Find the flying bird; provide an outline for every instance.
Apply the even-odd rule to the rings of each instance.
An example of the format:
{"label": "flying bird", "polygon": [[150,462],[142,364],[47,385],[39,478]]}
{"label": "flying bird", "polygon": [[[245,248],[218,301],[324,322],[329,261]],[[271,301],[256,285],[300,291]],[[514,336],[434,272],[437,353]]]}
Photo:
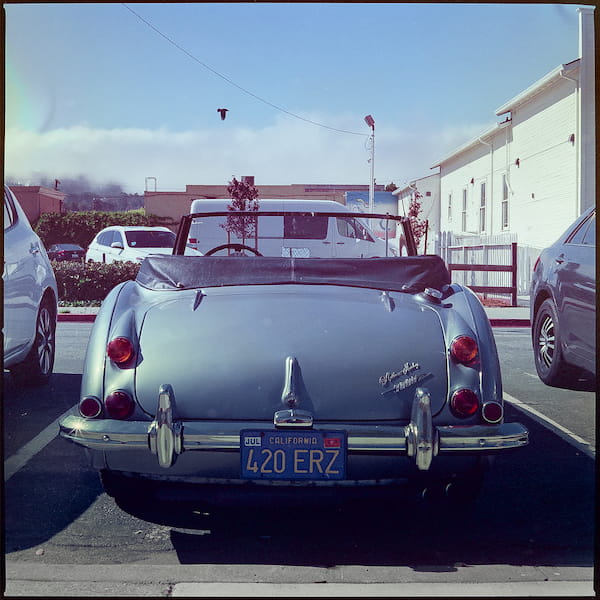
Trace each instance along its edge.
{"label": "flying bird", "polygon": [[216,111],[219,112],[221,116],[221,120],[225,120],[226,116],[226,114],[228,111],[228,109],[224,108],[220,108]]}

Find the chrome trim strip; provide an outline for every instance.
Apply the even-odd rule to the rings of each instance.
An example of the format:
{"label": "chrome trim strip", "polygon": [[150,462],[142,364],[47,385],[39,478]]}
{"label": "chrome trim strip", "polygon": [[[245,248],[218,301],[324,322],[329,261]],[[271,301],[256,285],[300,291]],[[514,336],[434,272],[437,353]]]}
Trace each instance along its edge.
{"label": "chrome trim strip", "polygon": [[297,410],[293,408],[290,409],[277,411],[274,415],[273,424],[278,428],[286,427],[301,428],[312,428],[313,424],[313,414],[307,411]]}
{"label": "chrome trim strip", "polygon": [[[59,434],[64,439],[94,450],[104,451],[148,449],[148,430],[152,422],[87,419],[71,414],[61,421]],[[439,454],[470,452],[493,452],[522,447],[528,444],[528,430],[520,423],[504,423],[498,425],[444,426],[435,428],[439,437]],[[252,427],[269,429],[268,423],[217,423],[188,421],[181,423],[181,451],[239,451],[239,430]],[[334,429],[344,429],[348,431],[348,453],[407,454],[407,426],[381,426],[377,425],[360,427],[338,423],[319,423],[319,428]]]}

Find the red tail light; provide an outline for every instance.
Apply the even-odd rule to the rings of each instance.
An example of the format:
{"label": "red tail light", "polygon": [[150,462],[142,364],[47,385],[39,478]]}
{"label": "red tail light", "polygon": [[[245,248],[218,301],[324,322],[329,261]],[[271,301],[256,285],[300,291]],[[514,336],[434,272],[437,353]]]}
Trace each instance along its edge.
{"label": "red tail light", "polygon": [[472,366],[476,364],[478,360],[478,346],[476,341],[472,338],[463,334],[453,340],[450,347],[450,353],[454,360],[459,363],[468,366]]}
{"label": "red tail light", "polygon": [[471,389],[462,389],[455,392],[452,397],[450,404],[452,412],[458,417],[465,418],[472,416],[476,413],[479,407],[479,400],[476,394]]}
{"label": "red tail light", "polygon": [[123,365],[129,362],[134,357],[134,348],[132,343],[128,338],[122,337],[116,337],[109,342],[107,346],[107,355],[112,361],[119,365]]}
{"label": "red tail light", "polygon": [[112,418],[119,419],[125,419],[132,415],[135,406],[133,400],[130,395],[123,391],[118,390],[108,395],[105,400],[105,404],[108,415]]}

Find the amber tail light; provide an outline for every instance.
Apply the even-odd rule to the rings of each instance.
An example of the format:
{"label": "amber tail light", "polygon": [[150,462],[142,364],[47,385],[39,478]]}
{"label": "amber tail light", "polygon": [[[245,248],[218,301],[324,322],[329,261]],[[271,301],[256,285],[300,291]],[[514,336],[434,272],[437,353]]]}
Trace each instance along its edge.
{"label": "amber tail light", "polygon": [[130,362],[134,356],[135,352],[132,342],[128,338],[122,337],[116,337],[109,342],[107,346],[107,356],[115,363],[122,366]]}
{"label": "amber tail light", "polygon": [[467,335],[462,335],[455,338],[450,345],[450,354],[455,361],[466,366],[473,366],[478,363],[479,355],[477,341]]}

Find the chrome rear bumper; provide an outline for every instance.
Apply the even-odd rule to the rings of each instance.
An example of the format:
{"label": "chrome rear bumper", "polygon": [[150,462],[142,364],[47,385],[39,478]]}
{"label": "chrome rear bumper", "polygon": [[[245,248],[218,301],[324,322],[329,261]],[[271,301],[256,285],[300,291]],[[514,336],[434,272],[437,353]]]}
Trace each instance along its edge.
{"label": "chrome rear bumper", "polygon": [[[174,419],[171,400],[173,390],[168,385],[161,386],[156,419],[152,422],[132,421],[120,421],[109,419],[88,419],[72,415],[60,421],[60,436],[67,440],[93,450],[109,452],[146,449],[156,455],[161,467],[168,468],[174,464],[179,454],[186,451],[240,451],[240,430],[250,428],[267,429],[265,422],[232,422],[182,421]],[[425,388],[418,388],[414,398],[411,421],[408,425],[383,425],[328,423],[314,424],[315,429],[343,429],[347,431],[348,454],[397,454],[411,456],[419,470],[428,470],[435,456],[439,454],[477,453],[490,454],[504,450],[522,447],[528,444],[528,430],[520,423],[503,423],[495,425],[433,426],[428,393]]]}

